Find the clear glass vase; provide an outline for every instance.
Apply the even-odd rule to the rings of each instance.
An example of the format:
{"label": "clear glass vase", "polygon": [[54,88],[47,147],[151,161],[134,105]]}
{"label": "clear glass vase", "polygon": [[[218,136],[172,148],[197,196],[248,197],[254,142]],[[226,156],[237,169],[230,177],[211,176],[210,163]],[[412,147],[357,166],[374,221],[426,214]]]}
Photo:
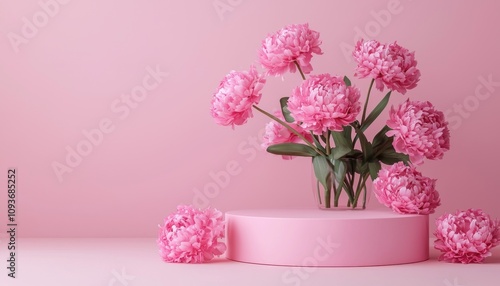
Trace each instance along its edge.
{"label": "clear glass vase", "polygon": [[338,170],[336,173],[334,169],[338,167],[329,168],[329,180],[327,180],[327,189],[316,177],[314,171],[312,173],[312,188],[316,203],[320,209],[329,210],[361,210],[366,209],[367,203],[369,202],[372,183],[369,175],[367,172],[363,173],[357,168],[355,160],[346,160],[343,167],[347,167],[342,185],[340,185],[342,179],[339,173],[344,174]]}

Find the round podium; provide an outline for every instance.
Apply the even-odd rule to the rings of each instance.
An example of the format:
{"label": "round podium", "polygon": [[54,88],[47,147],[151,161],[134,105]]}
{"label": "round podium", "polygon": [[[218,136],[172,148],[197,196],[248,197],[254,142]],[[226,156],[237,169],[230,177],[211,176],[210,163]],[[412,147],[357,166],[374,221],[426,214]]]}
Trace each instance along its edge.
{"label": "round podium", "polygon": [[389,210],[351,210],[337,211],[313,209],[262,209],[260,210],[242,210],[226,212],[227,244],[226,257],[231,260],[250,263],[273,265],[300,266],[369,266],[403,264],[423,261],[429,259],[429,219],[427,215],[403,215],[394,213]]}

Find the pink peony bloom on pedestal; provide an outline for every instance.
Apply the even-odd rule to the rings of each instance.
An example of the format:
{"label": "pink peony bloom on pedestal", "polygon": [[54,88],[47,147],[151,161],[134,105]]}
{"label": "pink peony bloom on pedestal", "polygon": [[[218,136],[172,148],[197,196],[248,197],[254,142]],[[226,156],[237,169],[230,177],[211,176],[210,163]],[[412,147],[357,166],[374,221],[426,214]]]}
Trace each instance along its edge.
{"label": "pink peony bloom on pedestal", "polygon": [[359,101],[360,93],[359,89],[353,86],[347,86],[344,82],[342,77],[334,76],[327,74],[312,75],[299,86],[294,89],[288,101],[288,108],[296,122],[300,122],[300,126],[306,130],[311,131],[315,134],[320,135],[328,130],[337,131],[342,131],[343,127],[353,122],[361,109],[361,106]]}
{"label": "pink peony bloom on pedestal", "polygon": [[263,75],[258,74],[254,66],[251,66],[250,70],[241,72],[232,71],[224,77],[219,86],[212,99],[211,115],[215,119],[216,123],[224,126],[233,125],[243,125],[247,120],[253,116],[252,109],[252,105],[258,104],[262,96],[261,91],[266,81]]}
{"label": "pink peony bloom on pedestal", "polygon": [[444,214],[436,220],[436,229],[434,233],[436,239],[434,243],[434,247],[442,252],[439,259],[449,262],[466,264],[469,263],[481,263],[486,257],[491,256],[490,250],[494,247],[500,244],[500,222],[496,220],[492,220],[489,216],[481,210],[471,209],[464,211],[458,211],[454,214]]}
{"label": "pink peony bloom on pedestal", "polygon": [[165,262],[186,263],[202,263],[210,260],[215,256],[222,255],[226,249],[226,245],[218,240],[224,237],[225,233],[225,226],[223,214],[218,210],[209,208],[204,211],[187,206],[178,206],[176,212],[170,215],[165,219],[164,224],[159,226],[159,236],[157,241],[160,255]]}
{"label": "pink peony bloom on pedestal", "polygon": [[296,71],[295,61],[299,64],[304,74],[310,73],[313,69],[310,63],[313,53],[318,54],[323,54],[320,47],[319,33],[309,29],[309,24],[300,24],[298,25],[289,25],[263,40],[261,49],[259,55],[260,62],[269,75],[277,76],[282,75],[288,71],[292,72]]}
{"label": "pink peony bloom on pedestal", "polygon": [[[265,132],[263,138],[263,142],[261,146],[265,149],[271,145],[279,144],[284,143],[300,143],[305,144],[305,142],[298,136],[276,121],[272,121],[267,124],[265,128]],[[300,134],[306,138],[310,142],[314,141],[311,134],[296,124],[292,123],[287,123]],[[280,111],[274,113],[274,115],[284,121],[284,117]],[[286,160],[294,159],[294,156],[289,156],[283,155],[282,158]]]}
{"label": "pink peony bloom on pedestal", "polygon": [[390,111],[390,117],[386,124],[393,130],[388,131],[385,135],[394,137],[393,146],[397,152],[408,154],[412,163],[419,165],[423,163],[424,158],[433,160],[438,159],[442,159],[445,151],[449,150],[450,146],[450,133],[448,127],[448,123],[445,119],[444,114],[440,111],[436,110],[430,102],[411,101],[407,100],[396,108],[392,107]]}
{"label": "pink peony bloom on pedestal", "polygon": [[373,182],[374,193],[379,202],[386,206],[391,208],[395,212],[403,214],[431,214],[440,204],[439,194],[435,188],[435,184],[436,180],[425,177],[412,166],[406,166],[402,161],[389,166],[385,166],[379,171],[378,176]]}
{"label": "pink peony bloom on pedestal", "polygon": [[388,45],[384,45],[375,40],[365,41],[361,40],[357,42],[353,55],[357,65],[355,76],[362,78],[369,77],[374,79],[376,88],[382,92],[386,85],[390,90],[394,90],[404,94],[410,89],[416,87],[420,77],[420,71],[416,68],[417,62],[414,57],[414,53],[403,47],[399,46],[396,42]]}

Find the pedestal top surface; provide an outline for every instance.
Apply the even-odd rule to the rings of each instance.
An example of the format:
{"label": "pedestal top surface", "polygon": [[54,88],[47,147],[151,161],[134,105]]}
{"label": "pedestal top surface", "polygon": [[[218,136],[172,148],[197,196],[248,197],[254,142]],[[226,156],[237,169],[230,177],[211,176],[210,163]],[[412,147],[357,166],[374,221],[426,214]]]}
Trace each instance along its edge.
{"label": "pedestal top surface", "polygon": [[226,212],[226,216],[251,217],[283,219],[291,218],[296,219],[364,219],[362,220],[371,219],[399,219],[418,216],[421,216],[417,214],[399,214],[387,209],[365,210],[330,210],[310,209],[294,208],[296,209],[289,208],[291,209],[258,209],[236,210]]}

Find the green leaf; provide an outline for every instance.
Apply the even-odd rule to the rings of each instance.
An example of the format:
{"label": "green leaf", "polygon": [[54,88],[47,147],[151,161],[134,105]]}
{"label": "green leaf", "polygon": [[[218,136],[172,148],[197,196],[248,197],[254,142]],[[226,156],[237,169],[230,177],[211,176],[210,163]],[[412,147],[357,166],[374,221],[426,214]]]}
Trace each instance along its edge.
{"label": "green leaf", "polygon": [[392,145],[394,138],[392,137],[388,137],[386,134],[387,131],[391,130],[388,126],[384,126],[375,136],[372,144],[373,148],[374,155],[375,157],[379,157],[381,153],[385,152],[386,150],[390,149],[394,150]]}
{"label": "green leaf", "polygon": [[369,162],[368,165],[370,175],[372,180],[374,180],[378,177],[378,173],[381,168],[381,164],[379,161],[375,161],[373,162]]}
{"label": "green leaf", "polygon": [[373,149],[371,143],[369,142],[361,129],[355,128],[356,133],[358,136],[364,157],[365,162],[369,162],[372,159],[373,155]]}
{"label": "green leaf", "polygon": [[351,86],[351,82],[349,78],[346,76],[345,75],[343,79],[344,81],[347,86]]}
{"label": "green leaf", "polygon": [[308,157],[313,157],[317,155],[318,155],[314,149],[307,145],[298,143],[281,143],[283,144],[278,144],[272,145],[267,148],[267,152],[274,154],[281,155],[299,156]]}
{"label": "green leaf", "polygon": [[334,147],[332,148],[331,149],[331,153],[329,154],[333,157],[332,158],[336,160],[342,158],[350,152],[351,151],[341,148]]}
{"label": "green leaf", "polygon": [[343,188],[344,181],[347,171],[347,167],[345,162],[341,160],[335,160],[331,163],[333,163],[335,172],[335,175],[336,181],[340,184],[338,185],[340,189]]}
{"label": "green leaf", "polygon": [[352,200],[352,196],[351,192],[348,191],[348,188],[345,184],[345,180],[348,166],[347,165],[344,161],[340,160],[334,160],[334,162],[335,176],[338,183],[338,186],[336,190],[335,195],[334,202],[338,202],[340,196],[343,190],[345,190],[350,199],[351,200]]}
{"label": "green leaf", "polygon": [[356,167],[355,169],[356,173],[363,174],[367,174],[365,173],[369,172],[368,166],[369,165],[361,160],[357,160]]}
{"label": "green leaf", "polygon": [[371,112],[367,117],[365,121],[363,122],[361,126],[361,130],[364,131],[372,124],[385,108],[388,103],[390,96],[392,91],[389,91],[385,96],[377,105]]}
{"label": "green leaf", "polygon": [[[346,166],[344,161],[340,159],[335,159],[335,157],[334,153],[330,153],[330,154],[328,157],[329,160],[334,170],[336,175],[341,173],[338,172],[342,170],[338,168],[345,168]],[[336,179],[340,178],[340,176],[338,177],[336,177]],[[341,167],[340,164],[343,163],[343,164]]]}
{"label": "green leaf", "polygon": [[292,117],[287,105],[287,104],[289,97],[284,97],[280,99],[281,110],[286,122],[291,123],[292,123],[295,121],[293,117]]}
{"label": "green leaf", "polygon": [[312,134],[312,131],[311,134],[314,142],[314,143],[318,149],[325,153],[326,153],[326,149],[323,146],[319,141],[319,139],[318,135],[316,135]]}
{"label": "green leaf", "polygon": [[347,171],[347,173],[351,173],[353,176],[355,172],[357,159],[354,159],[348,158],[343,160],[346,165]]}
{"label": "green leaf", "polygon": [[342,132],[344,137],[348,142],[349,146],[353,146],[353,141],[351,135],[352,137],[352,127],[349,125],[344,126],[344,127]]}
{"label": "green leaf", "polygon": [[330,169],[331,171],[331,168],[326,158],[320,155],[313,157],[313,164],[315,175],[318,181],[324,186],[325,190],[330,190],[331,174]]}
{"label": "green leaf", "polygon": [[374,137],[373,142],[372,144],[374,149],[379,146],[384,145],[388,140],[392,140],[392,137],[389,137],[385,134],[392,128],[389,128],[386,124]]}
{"label": "green leaf", "polygon": [[340,132],[332,131],[331,133],[335,144],[335,148],[333,148],[334,155],[334,159],[338,159],[343,157],[345,155],[352,151],[352,146],[349,141],[349,140],[344,137],[344,132]]}
{"label": "green leaf", "polygon": [[392,145],[386,149],[376,158],[379,160],[383,163],[387,165],[391,165],[401,161],[405,163],[409,162],[409,157],[407,154],[399,153],[395,151]]}
{"label": "green leaf", "polygon": [[347,159],[356,159],[363,156],[363,154],[360,150],[354,149],[355,150],[351,150],[350,152],[343,156],[343,160],[344,158]]}

